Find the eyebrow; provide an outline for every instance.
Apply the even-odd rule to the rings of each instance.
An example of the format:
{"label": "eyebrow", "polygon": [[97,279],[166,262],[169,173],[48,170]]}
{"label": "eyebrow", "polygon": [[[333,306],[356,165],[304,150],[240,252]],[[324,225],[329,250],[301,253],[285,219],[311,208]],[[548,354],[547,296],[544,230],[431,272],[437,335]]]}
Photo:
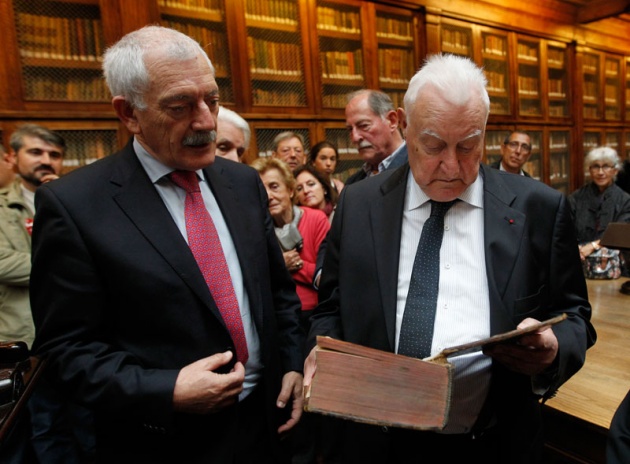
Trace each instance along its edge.
{"label": "eyebrow", "polygon": [[[482,134],[482,132],[480,129],[476,129],[470,134],[466,136],[461,140],[458,142],[462,142],[466,140],[474,138]],[[442,140],[442,138],[435,132],[429,129],[425,129],[421,131],[422,136],[423,135],[428,135],[437,138],[437,139]]]}

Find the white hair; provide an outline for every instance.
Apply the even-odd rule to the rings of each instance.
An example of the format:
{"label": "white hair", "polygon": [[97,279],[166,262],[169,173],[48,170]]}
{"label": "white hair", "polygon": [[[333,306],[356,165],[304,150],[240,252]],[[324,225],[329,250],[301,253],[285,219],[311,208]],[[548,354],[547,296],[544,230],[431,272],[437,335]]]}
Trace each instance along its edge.
{"label": "white hair", "polygon": [[250,143],[251,135],[251,130],[246,120],[234,111],[224,107],[220,106],[218,114],[218,120],[230,123],[242,131],[244,137],[245,145],[245,149],[248,149]]}
{"label": "white hair", "polygon": [[106,50],[103,61],[103,72],[112,96],[123,96],[131,106],[140,109],[146,109],[144,95],[149,88],[150,78],[144,61],[145,55],[148,51],[161,50],[166,58],[185,61],[194,58],[200,54],[207,59],[211,71],[214,76],[214,69],[206,53],[197,41],[176,30],[156,25],[149,25],[125,35],[116,43]]}
{"label": "white hair", "polygon": [[486,121],[490,110],[490,100],[486,89],[487,81],[482,68],[478,67],[475,63],[468,58],[450,54],[435,54],[428,57],[422,66],[411,79],[404,100],[404,106],[408,118],[412,107],[416,102],[419,93],[425,86],[430,85],[436,89],[443,98],[456,105],[462,105],[474,98],[480,98],[486,113]]}

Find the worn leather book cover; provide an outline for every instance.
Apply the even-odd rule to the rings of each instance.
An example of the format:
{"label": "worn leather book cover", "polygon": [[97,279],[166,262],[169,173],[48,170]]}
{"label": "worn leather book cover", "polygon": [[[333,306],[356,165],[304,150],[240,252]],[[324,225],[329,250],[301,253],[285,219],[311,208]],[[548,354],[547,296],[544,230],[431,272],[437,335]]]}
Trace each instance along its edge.
{"label": "worn leather book cover", "polygon": [[452,384],[452,366],[448,361],[448,357],[480,349],[489,344],[512,342],[521,336],[560,322],[566,318],[566,313],[523,329],[517,329],[481,340],[446,349],[437,355],[423,360],[363,346],[327,337],[317,337],[317,349],[316,354],[317,370],[309,386],[305,388],[305,411],[314,412],[370,424],[424,430],[441,430],[446,426],[449,414]]}

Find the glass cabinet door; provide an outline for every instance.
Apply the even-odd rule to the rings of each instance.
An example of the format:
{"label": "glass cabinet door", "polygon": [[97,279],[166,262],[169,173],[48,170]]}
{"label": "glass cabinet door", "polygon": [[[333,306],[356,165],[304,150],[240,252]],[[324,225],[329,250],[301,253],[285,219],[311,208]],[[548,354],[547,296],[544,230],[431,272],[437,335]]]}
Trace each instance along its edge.
{"label": "glass cabinet door", "polygon": [[549,184],[556,189],[566,194],[570,193],[571,166],[570,161],[571,148],[570,145],[570,130],[549,130]]}
{"label": "glass cabinet door", "polygon": [[337,147],[338,157],[337,167],[333,177],[337,178],[344,182],[354,173],[361,168],[363,161],[360,157],[357,148],[350,139],[348,131],[344,128],[340,127],[327,127],[325,130],[325,140],[331,142]]}
{"label": "glass cabinet door", "polygon": [[540,181],[544,181],[542,165],[543,161],[543,146],[542,139],[543,135],[542,131],[525,130],[530,137],[531,147],[531,153],[527,162],[523,165],[522,169],[528,173],[533,178]]}
{"label": "glass cabinet door", "polygon": [[[630,123],[630,58],[626,58],[625,69],[625,119],[627,123]],[[625,152],[628,153],[628,151]]]}
{"label": "glass cabinet door", "polygon": [[485,152],[484,156],[486,164],[493,164],[501,159],[501,148],[505,140],[510,134],[512,130],[487,130],[485,140]]}
{"label": "glass cabinet door", "polygon": [[481,34],[482,39],[481,43],[482,49],[482,63],[488,82],[487,87],[491,102],[490,113],[497,115],[507,115],[511,114],[510,87],[510,77],[508,55],[508,39],[507,35],[488,31],[482,31]]}
{"label": "glass cabinet door", "polygon": [[586,119],[601,119],[600,104],[601,97],[600,90],[600,62],[598,54],[584,52],[582,56],[582,61],[583,97],[583,117]]}
{"label": "glass cabinet door", "polygon": [[568,75],[568,69],[569,63],[567,46],[553,45],[549,44],[547,48],[547,69],[548,91],[548,114],[550,118],[566,118],[570,116],[569,111],[569,101],[570,99],[568,90],[570,87]]}
{"label": "glass cabinet door", "polygon": [[442,24],[440,28],[440,48],[441,52],[446,53],[473,58],[473,42],[472,29],[469,27],[465,27],[449,24]]}
{"label": "glass cabinet door", "polygon": [[13,6],[21,67],[23,96],[24,100],[52,102],[110,102],[110,94],[102,78],[101,61],[105,45],[99,2],[77,2],[67,3],[47,1],[13,0]]}
{"label": "glass cabinet door", "polygon": [[300,10],[297,0],[246,0],[245,19],[247,30],[247,50],[253,106],[302,107],[307,106],[304,72],[304,64]]}
{"label": "glass cabinet door", "polygon": [[193,5],[184,0],[160,0],[158,3],[161,19],[163,25],[180,31],[199,42],[209,56],[214,67],[216,80],[220,90],[222,104],[234,104],[234,96],[228,39],[226,28],[224,0],[217,0],[207,5]]}
{"label": "glass cabinet door", "polygon": [[404,95],[408,86],[409,81],[414,74],[418,66],[414,51],[414,19],[411,12],[380,7],[376,11],[376,29],[378,64],[378,81],[380,89],[388,94],[391,98],[395,107],[402,107]]}
{"label": "glass cabinet door", "polygon": [[363,88],[366,84],[364,65],[362,24],[361,23],[361,4],[354,2],[341,2],[317,0],[317,26],[319,57],[322,85],[321,92],[322,104],[323,108],[344,108],[346,104],[346,96],[349,92]]}
{"label": "glass cabinet door", "polygon": [[605,115],[605,120],[621,120],[621,58],[605,57],[604,64],[605,85],[604,89]]}
{"label": "glass cabinet door", "polygon": [[542,116],[542,101],[540,92],[541,84],[540,47],[540,41],[519,38],[517,42],[517,54],[518,72],[517,77],[518,101],[519,115],[524,116]]}

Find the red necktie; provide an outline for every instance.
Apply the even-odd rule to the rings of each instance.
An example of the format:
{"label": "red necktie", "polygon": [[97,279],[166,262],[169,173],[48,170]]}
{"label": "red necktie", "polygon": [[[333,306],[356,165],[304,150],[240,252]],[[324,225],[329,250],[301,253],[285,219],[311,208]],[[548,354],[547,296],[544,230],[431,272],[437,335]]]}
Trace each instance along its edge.
{"label": "red necktie", "polygon": [[196,173],[192,171],[175,171],[170,174],[171,180],[178,186],[186,191],[185,208],[185,220],[189,246],[195,258],[232,338],[236,348],[237,359],[244,364],[248,358],[248,351],[238,303],[225,257],[218,234],[213,221],[204,204]]}

